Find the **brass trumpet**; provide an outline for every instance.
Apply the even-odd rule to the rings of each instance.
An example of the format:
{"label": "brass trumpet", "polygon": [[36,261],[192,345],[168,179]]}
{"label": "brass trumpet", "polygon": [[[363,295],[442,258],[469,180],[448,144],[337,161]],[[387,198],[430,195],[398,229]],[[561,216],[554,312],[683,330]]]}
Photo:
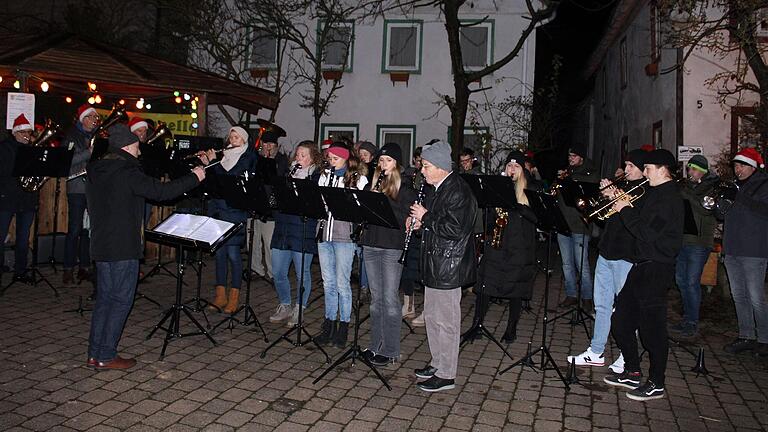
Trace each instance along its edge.
{"label": "brass trumpet", "polygon": [[622,191],[612,198],[602,201],[599,206],[585,217],[586,223],[597,219],[603,221],[608,219],[617,212],[612,208],[615,203],[621,200],[627,200],[632,203],[644,195],[645,191],[644,185],[650,181],[646,178],[636,185],[626,191]]}
{"label": "brass trumpet", "polygon": [[577,208],[582,211],[588,211],[588,209],[593,209],[599,206],[607,200],[610,200],[604,196],[603,196],[602,192],[607,189],[613,187],[617,187],[618,184],[626,181],[626,174],[622,174],[617,176],[610,180],[608,184],[600,188],[596,197],[594,197],[587,199],[583,198],[579,198],[576,203]]}

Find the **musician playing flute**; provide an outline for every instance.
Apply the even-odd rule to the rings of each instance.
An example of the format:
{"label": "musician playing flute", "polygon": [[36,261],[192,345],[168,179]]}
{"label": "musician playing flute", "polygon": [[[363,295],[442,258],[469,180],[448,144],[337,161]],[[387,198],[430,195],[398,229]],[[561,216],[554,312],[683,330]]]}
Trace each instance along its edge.
{"label": "musician playing flute", "polygon": [[403,265],[398,262],[403,251],[406,226],[405,221],[409,213],[410,205],[416,201],[416,192],[405,185],[402,168],[402,152],[398,144],[386,143],[379,152],[378,163],[372,179],[374,185],[381,182],[377,192],[386,195],[400,227],[388,228],[376,225],[368,225],[363,235],[361,243],[363,247],[371,297],[370,308],[370,339],[368,349],[363,353],[371,363],[377,366],[385,366],[396,361],[400,355],[400,332],[402,321],[402,306],[399,299],[399,288]]}
{"label": "musician playing flute", "polygon": [[422,391],[435,392],[454,388],[458,362],[461,316],[460,304],[462,287],[475,283],[476,271],[473,226],[477,211],[477,203],[467,183],[452,171],[451,148],[449,144],[439,141],[422,149],[422,172],[427,183],[435,187],[435,192],[426,201],[424,205],[416,204],[411,206],[410,218],[416,219],[414,228],[423,230],[420,266],[425,292],[424,316],[429,346],[432,359],[428,365],[415,371],[417,377],[425,380],[417,384]]}

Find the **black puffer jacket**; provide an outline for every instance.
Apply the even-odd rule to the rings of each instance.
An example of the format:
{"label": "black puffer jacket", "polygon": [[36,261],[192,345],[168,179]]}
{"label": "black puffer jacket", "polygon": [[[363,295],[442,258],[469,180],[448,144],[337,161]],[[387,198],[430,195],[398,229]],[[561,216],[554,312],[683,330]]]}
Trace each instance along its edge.
{"label": "black puffer jacket", "polygon": [[476,272],[473,227],[477,211],[477,203],[468,184],[457,173],[450,173],[437,190],[426,201],[425,206],[428,210],[422,219],[421,272],[422,282],[425,286],[436,289],[452,289],[473,284],[476,279]]}
{"label": "black puffer jacket", "polygon": [[37,205],[39,194],[38,192],[26,192],[21,188],[18,177],[12,177],[16,156],[19,147],[23,145],[12,137],[0,143],[0,210],[9,211],[34,211]]}

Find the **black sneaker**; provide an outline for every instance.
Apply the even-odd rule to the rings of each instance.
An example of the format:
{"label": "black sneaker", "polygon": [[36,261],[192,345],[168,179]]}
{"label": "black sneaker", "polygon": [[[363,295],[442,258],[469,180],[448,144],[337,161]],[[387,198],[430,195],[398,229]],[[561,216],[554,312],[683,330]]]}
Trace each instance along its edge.
{"label": "black sneaker", "polygon": [[645,384],[637,388],[626,393],[627,397],[634,400],[643,401],[658,399],[664,398],[664,389],[662,386],[658,386],[649,379]]}
{"label": "black sneaker", "polygon": [[432,376],[425,381],[418,383],[417,386],[422,390],[428,392],[436,392],[445,390],[449,390],[455,388],[455,383],[453,379],[446,379],[440,378],[436,376]]}
{"label": "black sneaker", "polygon": [[383,367],[388,365],[392,363],[394,363],[394,358],[389,357],[378,354],[377,354],[373,356],[373,358],[369,361],[374,365],[379,367]]}
{"label": "black sneaker", "polygon": [[373,362],[372,361],[375,356],[375,353],[371,350],[367,349],[362,352],[362,358],[369,362]]}
{"label": "black sneaker", "polygon": [[754,350],[755,355],[758,357],[768,357],[768,343],[758,343],[755,349]]}
{"label": "black sneaker", "polygon": [[437,370],[437,369],[431,366],[432,365],[428,365],[425,367],[420,369],[416,369],[415,371],[415,375],[419,378],[424,379],[428,379],[434,376]]}
{"label": "black sneaker", "polygon": [[724,346],[724,351],[733,354],[737,354],[741,352],[755,349],[757,345],[756,341],[748,339],[738,338],[731,343]]}
{"label": "black sneaker", "polygon": [[610,374],[604,377],[604,382],[610,385],[622,387],[634,390],[640,387],[640,379],[642,378],[642,374],[639,372],[628,372],[626,371],[619,374]]}

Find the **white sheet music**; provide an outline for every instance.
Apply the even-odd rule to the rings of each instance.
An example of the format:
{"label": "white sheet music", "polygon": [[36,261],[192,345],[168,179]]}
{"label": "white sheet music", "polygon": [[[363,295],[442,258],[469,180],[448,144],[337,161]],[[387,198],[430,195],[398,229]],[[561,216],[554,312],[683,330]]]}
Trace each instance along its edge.
{"label": "white sheet music", "polygon": [[175,236],[203,242],[211,244],[215,242],[235,225],[232,223],[204,216],[200,216],[191,214],[175,213],[152,230],[154,231]]}

